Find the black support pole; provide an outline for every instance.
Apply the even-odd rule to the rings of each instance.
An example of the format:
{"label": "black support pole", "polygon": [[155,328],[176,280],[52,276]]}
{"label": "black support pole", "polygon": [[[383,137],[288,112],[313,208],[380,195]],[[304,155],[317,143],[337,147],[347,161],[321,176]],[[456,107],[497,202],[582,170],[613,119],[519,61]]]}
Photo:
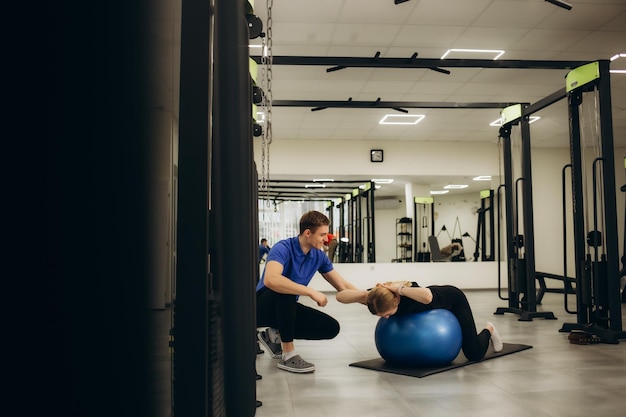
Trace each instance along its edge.
{"label": "black support pole", "polygon": [[607,291],[609,314],[609,328],[616,337],[624,339],[626,335],[622,331],[619,266],[619,248],[617,228],[617,212],[614,151],[611,99],[610,74],[610,62],[603,60],[599,62],[600,72],[600,78],[598,82],[601,141],[603,162],[601,167],[602,171],[604,204],[605,234],[607,261]]}
{"label": "black support pole", "polygon": [[525,295],[526,299],[524,304],[527,312],[536,312],[535,270],[534,236],[533,221],[533,216],[531,155],[530,154],[530,136],[529,121],[528,117],[522,117],[520,122],[522,147],[522,176],[524,180],[522,184],[522,190],[523,198],[522,205],[524,244],[525,249],[524,255],[526,266],[525,270],[526,276],[520,278],[526,281],[525,286],[526,290]]}
{"label": "black support pole", "polygon": [[210,207],[210,224],[213,231],[210,235],[210,269],[215,286],[210,297],[221,302],[221,315],[218,319],[223,341],[224,397],[225,416],[230,417],[252,417],[256,411],[256,373],[255,369],[256,345],[255,287],[258,264],[257,243],[250,232],[259,226],[252,219],[257,201],[249,189],[255,188],[252,127],[252,88],[249,71],[248,30],[243,1],[215,0],[216,41],[215,54],[215,78],[214,139],[212,149],[212,176]]}
{"label": "black support pole", "polygon": [[537,312],[536,306],[537,304],[534,238],[533,197],[532,182],[531,143],[529,121],[529,116],[524,116],[521,120],[522,160],[522,174],[525,180],[523,183],[523,206],[522,206],[524,222],[526,276],[525,295],[526,298],[525,309],[520,315],[520,320],[531,320],[535,318],[556,319],[553,313],[548,311]]}
{"label": "black support pole", "polygon": [[199,0],[182,0],[181,42],[179,148],[177,246],[176,300],[174,306],[173,411],[177,416],[204,417],[209,416],[209,393],[210,389],[209,360],[208,282],[208,267],[207,260],[209,227],[207,213],[209,160],[211,96],[212,92],[210,55],[213,47],[213,40],[211,24],[210,2]]}
{"label": "black support pole", "polygon": [[508,308],[498,308],[495,314],[502,314],[510,309],[518,309],[518,296],[511,294],[514,287],[513,281],[515,278],[515,271],[513,268],[516,258],[516,254],[513,234],[514,216],[513,193],[512,166],[511,155],[512,151],[511,140],[511,124],[506,124],[500,128],[500,133],[503,143],[504,183],[505,200],[506,238],[506,260],[508,265],[507,282],[508,290],[509,294],[508,298]]}
{"label": "black support pole", "polygon": [[[530,321],[536,317],[542,317],[548,319],[555,319],[553,312],[536,312],[535,274],[534,257],[532,210],[532,198],[530,152],[530,139],[528,117],[524,116],[520,119],[522,138],[522,177],[513,182],[511,131],[513,123],[508,123],[501,127],[500,136],[503,140],[503,154],[505,182],[506,234],[507,242],[508,282],[508,307],[498,307],[494,314],[514,313],[520,316],[519,321]],[[525,259],[520,259],[518,255],[519,250],[517,241],[519,233],[516,229],[518,225],[516,220],[520,210],[518,198],[512,198],[518,194],[517,182],[522,182],[522,212],[525,240]],[[522,292],[526,298],[520,306],[520,296]]]}
{"label": "black support pole", "polygon": [[[576,264],[577,313],[577,323],[565,323],[560,331],[581,330],[600,337],[604,343],[619,343],[619,339],[626,339],[626,332],[622,331],[619,278],[619,251],[618,247],[616,194],[613,133],[611,105],[609,61],[598,61],[598,77],[592,87],[597,89],[599,119],[600,125],[600,155],[595,155],[592,173],[584,172],[584,155],[581,135],[579,107],[589,86],[585,85],[571,91],[568,96],[568,104],[570,120],[570,149],[572,164],[572,194],[574,213],[574,249]],[[588,187],[586,174],[594,177],[592,213],[585,213],[590,208],[584,190]],[[593,246],[594,255],[586,254],[585,245]],[[604,225],[598,224],[598,212],[604,220]],[[593,220],[593,226],[584,222],[591,216]],[[603,246],[603,254],[599,255],[599,246]],[[602,194],[598,197],[597,193],[600,186]]]}
{"label": "black support pole", "polygon": [[570,150],[572,165],[572,193],[574,217],[573,216],[574,240],[574,251],[576,284],[577,292],[576,296],[577,302],[577,323],[590,323],[591,307],[586,301],[584,295],[589,292],[586,287],[589,283],[583,279],[585,272],[585,250],[586,240],[580,237],[585,235],[584,218],[582,214],[584,213],[584,201],[582,193],[583,183],[580,130],[578,127],[580,122],[579,107],[582,100],[582,92],[574,90],[568,96],[569,121],[570,129]]}

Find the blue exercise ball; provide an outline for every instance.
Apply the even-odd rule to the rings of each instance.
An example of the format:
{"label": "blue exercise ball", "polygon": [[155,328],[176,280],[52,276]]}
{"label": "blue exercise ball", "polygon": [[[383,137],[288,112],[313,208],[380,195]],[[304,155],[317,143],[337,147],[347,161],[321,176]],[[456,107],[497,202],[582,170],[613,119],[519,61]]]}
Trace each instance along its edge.
{"label": "blue exercise ball", "polygon": [[456,358],[460,351],[462,343],[462,334],[460,325],[453,313],[444,309],[432,309],[424,312],[392,315],[387,319],[381,316],[375,328],[375,343],[380,356],[391,364],[416,367],[430,367],[448,364]]}

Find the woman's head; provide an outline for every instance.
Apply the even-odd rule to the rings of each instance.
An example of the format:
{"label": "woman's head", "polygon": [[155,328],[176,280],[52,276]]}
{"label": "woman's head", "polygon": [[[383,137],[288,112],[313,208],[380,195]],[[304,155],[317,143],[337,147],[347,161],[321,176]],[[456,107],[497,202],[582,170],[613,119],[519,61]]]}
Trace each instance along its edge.
{"label": "woman's head", "polygon": [[369,290],[367,298],[367,305],[370,312],[375,315],[387,318],[397,312],[398,305],[400,300],[400,296],[396,294],[388,288],[379,285]]}

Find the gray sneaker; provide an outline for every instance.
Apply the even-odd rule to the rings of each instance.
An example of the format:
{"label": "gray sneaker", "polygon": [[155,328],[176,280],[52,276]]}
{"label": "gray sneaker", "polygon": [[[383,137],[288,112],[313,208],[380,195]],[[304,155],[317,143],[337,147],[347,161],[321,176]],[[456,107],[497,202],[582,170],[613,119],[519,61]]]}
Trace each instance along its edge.
{"label": "gray sneaker", "polygon": [[257,332],[257,337],[260,343],[265,347],[272,358],[277,359],[282,359],[282,348],[281,343],[274,343],[269,340],[267,333],[264,329],[263,331]]}
{"label": "gray sneaker", "polygon": [[297,355],[287,360],[280,360],[277,365],[278,368],[291,372],[298,373],[310,373],[315,371],[315,365],[304,360],[298,355]]}

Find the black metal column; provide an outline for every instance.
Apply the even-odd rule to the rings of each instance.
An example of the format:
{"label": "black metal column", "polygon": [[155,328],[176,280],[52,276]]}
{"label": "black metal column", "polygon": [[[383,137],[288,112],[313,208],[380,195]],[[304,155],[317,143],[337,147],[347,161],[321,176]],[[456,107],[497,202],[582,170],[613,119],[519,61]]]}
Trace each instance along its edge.
{"label": "black metal column", "polygon": [[221,300],[221,315],[218,320],[223,340],[224,399],[225,415],[229,417],[242,417],[253,416],[256,411],[256,329],[255,284],[258,266],[257,242],[250,231],[259,227],[253,219],[257,201],[250,190],[258,185],[253,181],[255,169],[254,165],[252,127],[252,87],[249,67],[248,28],[243,1],[215,0],[216,43],[215,48],[215,76],[214,139],[212,149],[212,176],[210,199],[210,224],[213,231],[210,235],[210,270],[213,277],[212,296]]}
{"label": "black metal column", "polygon": [[600,127],[601,131],[603,192],[604,198],[604,215],[606,232],[605,236],[607,260],[607,291],[609,314],[609,329],[619,333],[618,338],[626,338],[626,335],[622,332],[619,266],[619,250],[617,220],[617,211],[614,152],[611,100],[610,73],[610,62],[602,59],[599,63],[600,71],[600,78],[598,82],[599,98]]}
{"label": "black metal column", "polygon": [[368,223],[367,242],[367,263],[376,263],[376,253],[375,246],[376,248],[375,231],[375,182],[369,182],[370,188],[366,193],[367,199],[367,219]]}
{"label": "black metal column", "polygon": [[338,254],[338,263],[346,263],[346,244],[343,239],[343,238],[347,237],[346,228],[346,222],[345,218],[346,214],[346,202],[345,198],[342,198],[342,202],[337,205],[339,209],[339,221]]}
{"label": "black metal column", "polygon": [[512,152],[511,139],[511,124],[506,124],[500,128],[500,136],[503,142],[503,150],[505,203],[506,251],[506,259],[508,267],[507,273],[508,301],[508,308],[497,308],[495,314],[502,314],[512,309],[516,309],[519,307],[517,294],[511,294],[514,287],[515,271],[514,266],[516,258],[515,244],[513,234],[514,220],[513,187],[512,160],[511,156]]}
{"label": "black metal column", "polygon": [[363,255],[364,249],[362,220],[363,218],[362,209],[364,197],[363,192],[359,192],[355,197],[353,194],[354,207],[355,211],[354,224],[355,231],[354,236],[354,245],[355,255],[354,259],[355,263],[362,263],[364,258]]}
{"label": "black metal column", "polygon": [[[572,193],[574,212],[574,223],[577,297],[577,323],[565,323],[560,331],[582,330],[600,337],[604,343],[619,343],[618,339],[626,339],[626,332],[622,331],[619,278],[619,255],[617,229],[617,219],[613,132],[611,105],[609,61],[598,61],[599,75],[592,86],[597,89],[599,100],[598,107],[600,127],[600,156],[596,156],[592,164],[593,188],[593,213],[586,214],[585,197],[584,188],[588,186],[583,168],[583,147],[581,137],[579,107],[583,100],[583,92],[589,89],[587,84],[571,91],[568,96],[568,103],[570,118],[570,150],[572,162]],[[586,255],[585,245],[594,246],[593,254]],[[598,198],[598,173],[601,173],[601,194]],[[585,224],[585,220],[591,214],[593,219],[593,225]],[[598,213],[604,221],[604,225],[598,225]],[[603,246],[603,252],[600,256],[599,246]]]}
{"label": "black metal column", "polygon": [[211,142],[210,121],[212,87],[211,83],[212,73],[211,53],[214,39],[212,35],[211,3],[203,0],[182,0],[180,91],[178,210],[177,229],[177,267],[176,296],[174,314],[174,333],[173,412],[176,416],[205,417],[209,415],[209,361],[208,266],[207,261],[209,229],[207,211],[209,183],[209,147]]}
{"label": "black metal column", "polygon": [[531,320],[535,318],[556,319],[553,313],[548,311],[536,312],[537,301],[534,238],[533,201],[532,182],[531,143],[529,121],[529,116],[524,116],[521,120],[522,162],[522,174],[524,179],[523,186],[523,204],[522,208],[524,223],[526,276],[525,295],[524,312],[521,313],[520,320]]}
{"label": "black metal column", "polygon": [[578,323],[589,323],[591,314],[591,303],[586,295],[590,293],[589,283],[582,279],[585,273],[585,249],[586,241],[584,237],[585,233],[584,218],[583,213],[584,213],[582,161],[581,152],[581,141],[579,125],[580,121],[579,106],[582,100],[582,92],[574,90],[568,96],[568,105],[570,132],[570,153],[572,165],[572,193],[574,217],[573,215],[574,243],[575,273],[576,278],[577,320]]}
{"label": "black metal column", "polygon": [[[519,321],[530,321],[536,317],[555,319],[553,312],[536,312],[535,276],[532,211],[532,185],[530,155],[530,137],[528,117],[521,117],[522,155],[522,177],[513,182],[511,131],[512,123],[505,124],[499,131],[504,143],[503,152],[505,183],[505,195],[508,275],[508,307],[498,307],[494,314],[514,313],[520,316]],[[519,247],[518,236],[514,235],[517,224],[516,219],[521,213],[524,225],[525,247],[525,258],[520,259],[518,252]],[[520,211],[518,198],[513,198],[517,193],[517,183],[522,182],[522,206]],[[520,297],[523,293],[524,300],[520,304]]]}

